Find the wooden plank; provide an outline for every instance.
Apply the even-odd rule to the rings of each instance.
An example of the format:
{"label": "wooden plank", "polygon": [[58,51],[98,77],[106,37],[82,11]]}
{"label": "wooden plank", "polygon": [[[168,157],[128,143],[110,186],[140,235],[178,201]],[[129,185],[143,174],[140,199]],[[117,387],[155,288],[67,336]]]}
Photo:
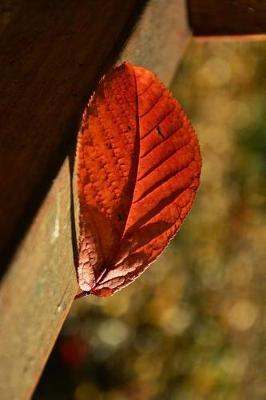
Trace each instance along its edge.
{"label": "wooden plank", "polygon": [[175,71],[178,62],[181,58],[186,47],[191,34],[188,25],[187,20],[185,0],[174,1],[172,0],[168,1],[166,8],[164,0],[152,0],[150,5],[146,8],[145,12],[139,24],[136,28],[133,36],[121,55],[119,61],[128,60],[136,65],[141,65],[151,70],[158,75],[163,82],[168,85]]}
{"label": "wooden plank", "polygon": [[266,1],[250,0],[221,0],[217,1],[211,0],[188,0],[188,5],[190,25],[195,36],[228,35],[266,34]]}
{"label": "wooden plank", "polygon": [[6,6],[0,9],[3,23],[0,39],[0,167],[0,257],[2,265],[13,252],[14,248],[41,201],[67,153],[68,145],[79,122],[82,110],[98,78],[117,55],[145,1],[135,0],[82,0],[78,2],[74,0],[55,1],[49,0],[6,0]]}
{"label": "wooden plank", "polygon": [[[9,270],[4,277],[0,290],[0,386],[1,400],[22,399],[28,399],[33,391],[43,367],[77,291],[77,285],[74,264],[74,252],[72,246],[72,239],[75,245],[74,229],[71,220],[71,191],[70,184],[72,172],[73,157],[66,158],[34,220],[27,232],[9,266]],[[175,70],[177,63],[190,36],[186,23],[184,9],[184,3],[173,0],[168,1],[169,10],[165,10],[165,0],[151,0],[140,21],[135,32],[130,39],[120,58],[154,69],[165,82],[169,83]],[[60,128],[63,132],[65,126],[75,126],[75,113],[68,113],[61,115],[62,122]],[[74,109],[78,108],[78,115],[82,113],[83,103],[78,100],[78,106],[74,105]],[[161,23],[162,15],[165,23]]]}
{"label": "wooden plank", "polygon": [[0,394],[1,399],[27,399],[34,388],[44,364],[55,341],[62,324],[77,292],[77,284],[73,259],[70,212],[70,192],[68,162],[65,162],[60,172],[22,244],[16,254],[11,267],[6,275],[0,291]]}

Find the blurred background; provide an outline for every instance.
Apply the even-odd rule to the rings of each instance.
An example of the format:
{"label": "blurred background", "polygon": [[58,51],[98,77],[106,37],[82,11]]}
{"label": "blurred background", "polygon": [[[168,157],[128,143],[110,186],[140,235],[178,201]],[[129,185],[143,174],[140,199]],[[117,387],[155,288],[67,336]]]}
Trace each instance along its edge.
{"label": "blurred background", "polygon": [[201,186],[192,211],[180,231],[159,260],[132,285],[110,298],[102,299],[91,296],[75,301],[70,314],[65,323],[34,396],[37,400],[148,400],[247,400],[266,400],[266,283],[266,72],[266,42],[193,42],[190,46],[177,72],[171,88],[192,121],[200,140],[203,162]]}

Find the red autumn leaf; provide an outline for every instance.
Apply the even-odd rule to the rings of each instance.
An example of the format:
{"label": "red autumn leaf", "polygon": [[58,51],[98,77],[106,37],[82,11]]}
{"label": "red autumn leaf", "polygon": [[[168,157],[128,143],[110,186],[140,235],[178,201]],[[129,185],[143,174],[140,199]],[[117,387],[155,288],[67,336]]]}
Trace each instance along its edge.
{"label": "red autumn leaf", "polygon": [[79,134],[77,158],[78,194],[80,207],[79,260],[78,275],[80,288],[84,291],[100,296],[108,296],[130,283],[148,267],[159,255],[179,228],[191,208],[199,183],[201,160],[198,141],[187,117],[179,104],[153,73],[143,68],[125,63],[113,70],[103,78],[84,113]]}

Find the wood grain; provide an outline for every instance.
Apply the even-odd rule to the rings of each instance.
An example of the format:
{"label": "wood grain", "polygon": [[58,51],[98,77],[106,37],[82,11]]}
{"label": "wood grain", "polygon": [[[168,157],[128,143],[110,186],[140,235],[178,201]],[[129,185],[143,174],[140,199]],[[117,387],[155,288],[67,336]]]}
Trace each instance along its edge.
{"label": "wood grain", "polygon": [[186,6],[185,0],[181,0],[175,1],[171,0],[167,2],[167,7],[165,7],[165,2],[161,0],[152,0],[146,10],[136,27],[134,33],[123,52],[118,61],[119,63],[125,60],[129,61],[135,65],[142,66],[152,71],[159,76],[165,85],[169,85],[176,68],[178,62],[181,58],[186,47],[191,34],[187,23]]}
{"label": "wood grain", "polygon": [[0,387],[1,399],[25,399],[29,398],[70,307],[77,291],[76,276],[73,259],[70,210],[70,191],[68,162],[66,162],[61,169],[48,195],[23,242],[16,254],[10,268],[3,281],[0,293],[0,311],[1,315],[0,326]]}
{"label": "wood grain", "polygon": [[[1,199],[7,215],[1,209],[1,224],[11,223],[6,238],[2,236],[2,243],[9,243],[13,233],[17,233],[17,225],[21,220],[23,225],[30,214],[28,208],[36,194],[42,191],[46,196],[12,258],[0,288],[0,386],[1,400],[28,399],[34,389],[52,347],[77,291],[77,286],[74,259],[75,238],[71,217],[71,174],[72,156],[66,158],[67,148],[66,143],[75,133],[84,105],[103,70],[111,61],[128,30],[124,20],[132,20],[139,2],[111,1],[81,1],[79,7],[74,7],[74,2],[67,1],[61,8],[62,13],[67,3],[70,8],[66,11],[69,35],[64,36],[58,2],[56,7],[57,23],[52,15],[51,2],[26,2],[34,8],[27,12],[39,21],[36,8],[43,7],[44,19],[43,25],[35,22],[35,31],[28,25],[18,28],[12,25],[27,18],[21,0],[11,13],[3,30],[12,46],[19,46],[19,33],[21,28],[21,43],[28,43],[27,52],[16,54],[5,45],[5,60],[14,56],[15,67],[3,69],[10,86],[6,85],[2,75],[0,79],[9,98],[1,100],[1,106],[7,113],[1,116],[6,128],[1,133],[1,159],[2,189],[7,185],[8,192]],[[170,14],[164,10],[166,20],[164,24],[159,23],[165,4],[164,0],[151,0],[120,58],[149,67],[153,67],[166,83],[170,81],[190,34],[185,22],[184,3],[169,0]],[[100,16],[96,13],[96,3],[107,7],[99,27]],[[115,17],[116,24],[111,23],[120,3],[125,17]],[[113,39],[102,39],[103,32]],[[120,25],[120,34],[112,25]],[[77,38],[77,31],[85,37]],[[58,32],[58,43],[54,43],[56,36]],[[45,14],[49,11],[52,21]],[[100,43],[103,48],[97,49]]]}
{"label": "wood grain", "polygon": [[266,1],[248,0],[221,0],[217,1],[211,0],[188,0],[188,5],[190,25],[194,35],[199,36],[224,35],[238,35],[251,34],[266,33]]}
{"label": "wood grain", "polygon": [[114,60],[118,53],[144,3],[139,0],[112,0],[107,2],[103,0],[80,0],[78,4],[75,0],[56,1],[45,0],[7,1],[7,6],[2,8],[2,15],[8,15],[4,19],[0,41],[0,124],[1,128],[0,145],[0,253],[2,264],[12,255],[14,248],[33,216],[67,154],[68,144],[73,137],[80,120],[82,110],[96,83],[98,78]]}

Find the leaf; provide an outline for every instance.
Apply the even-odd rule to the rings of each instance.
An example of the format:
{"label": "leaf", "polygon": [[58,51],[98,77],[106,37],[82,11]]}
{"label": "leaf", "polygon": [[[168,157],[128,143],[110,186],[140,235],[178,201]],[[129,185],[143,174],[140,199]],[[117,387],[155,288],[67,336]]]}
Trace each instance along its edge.
{"label": "leaf", "polygon": [[159,255],[179,228],[191,208],[199,183],[201,160],[198,141],[187,117],[179,104],[153,73],[143,68],[125,63],[114,69],[101,80],[84,113],[78,138],[77,161],[77,183],[80,208],[79,259],[78,276],[80,288],[84,291],[100,296],[107,296],[127,285],[143,272]]}

